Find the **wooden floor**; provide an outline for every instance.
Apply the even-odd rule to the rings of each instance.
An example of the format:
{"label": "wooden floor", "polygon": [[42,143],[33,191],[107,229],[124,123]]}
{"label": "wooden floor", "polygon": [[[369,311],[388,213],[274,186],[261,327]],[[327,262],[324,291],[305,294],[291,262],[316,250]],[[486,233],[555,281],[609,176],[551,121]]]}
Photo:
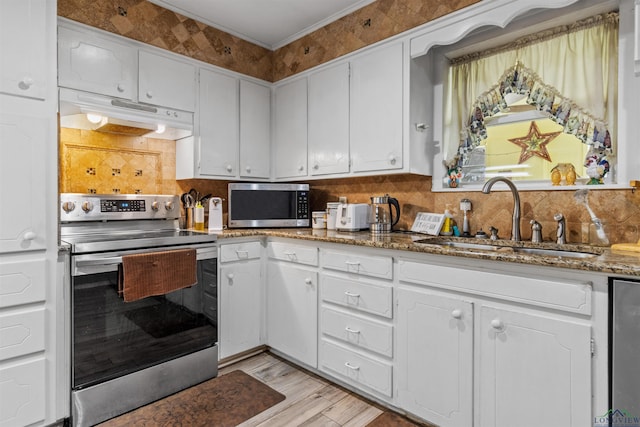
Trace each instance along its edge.
{"label": "wooden floor", "polygon": [[248,359],[233,364],[220,369],[219,376],[237,369],[239,369],[253,376],[286,396],[285,400],[241,424],[241,426],[303,426],[307,427],[314,426],[332,427],[341,426],[355,427],[364,426],[383,412],[382,410],[363,399],[317,376],[308,373],[268,353],[261,353]]}

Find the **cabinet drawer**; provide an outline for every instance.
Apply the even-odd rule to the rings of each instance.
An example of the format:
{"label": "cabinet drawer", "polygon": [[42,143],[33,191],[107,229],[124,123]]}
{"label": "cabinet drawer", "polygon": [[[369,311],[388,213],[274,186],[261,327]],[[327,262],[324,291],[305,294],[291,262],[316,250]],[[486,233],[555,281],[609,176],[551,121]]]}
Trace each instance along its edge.
{"label": "cabinet drawer", "polygon": [[261,250],[261,244],[257,241],[250,242],[244,242],[240,243],[224,244],[220,246],[220,251],[219,260],[221,263],[260,258]]}
{"label": "cabinet drawer", "polygon": [[2,261],[2,268],[0,274],[0,308],[42,301],[45,301],[46,269],[46,260],[42,258],[27,261],[9,262]]}
{"label": "cabinet drawer", "polygon": [[2,395],[0,402],[0,426],[24,426],[34,424],[45,419],[46,402],[45,397],[46,386],[45,358],[38,359],[26,362],[15,363],[5,366],[0,366],[0,380]]}
{"label": "cabinet drawer", "polygon": [[380,278],[392,279],[392,258],[388,257],[365,255],[332,250],[328,250],[323,253],[322,259],[324,268]]}
{"label": "cabinet drawer", "polygon": [[270,258],[308,265],[317,266],[318,264],[318,249],[315,247],[311,247],[280,242],[269,242],[267,246],[267,253]]}
{"label": "cabinet drawer", "polygon": [[321,312],[321,331],[322,333],[362,348],[368,350],[378,353],[382,355],[391,357],[393,353],[393,327],[389,325],[334,310],[324,307]]}
{"label": "cabinet drawer", "polygon": [[321,370],[333,374],[337,374],[342,379],[352,383],[357,386],[361,386],[373,390],[386,396],[392,397],[392,367],[388,364],[363,355],[322,339],[321,344],[320,360]]}
{"label": "cabinet drawer", "polygon": [[0,360],[3,360],[36,352],[44,350],[45,346],[45,340],[44,336],[45,328],[45,312],[44,307],[34,311],[24,312],[2,315],[0,317]]}
{"label": "cabinet drawer", "polygon": [[321,281],[321,297],[323,301],[332,302],[332,303],[389,318],[393,318],[392,301],[392,287],[384,283],[376,283],[372,281],[358,280],[353,280],[327,274],[323,274]]}
{"label": "cabinet drawer", "polygon": [[500,299],[530,304],[565,311],[583,314],[591,314],[592,288],[590,282],[564,279],[556,279],[532,274],[528,276],[505,273],[480,271],[426,264],[407,260],[398,260],[398,276],[401,281],[441,288],[472,293]]}

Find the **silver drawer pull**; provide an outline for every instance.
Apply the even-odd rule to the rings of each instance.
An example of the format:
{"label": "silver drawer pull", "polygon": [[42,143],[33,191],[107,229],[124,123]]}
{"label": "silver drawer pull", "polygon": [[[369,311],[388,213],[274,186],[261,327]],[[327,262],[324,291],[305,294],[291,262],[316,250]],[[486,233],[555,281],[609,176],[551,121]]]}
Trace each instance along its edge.
{"label": "silver drawer pull", "polygon": [[345,362],[345,366],[350,369],[353,370],[358,371],[360,369],[359,366],[357,366],[353,365],[348,362]]}
{"label": "silver drawer pull", "polygon": [[360,297],[360,294],[350,293],[352,292],[346,291],[345,290],[344,294],[349,297],[358,298]]}
{"label": "silver drawer pull", "polygon": [[236,255],[237,253],[238,258],[248,258],[249,254],[250,253],[246,250],[236,250]]}
{"label": "silver drawer pull", "polygon": [[360,264],[360,262],[358,261],[345,261],[345,264],[349,266],[359,266]]}
{"label": "silver drawer pull", "polygon": [[353,329],[349,327],[345,327],[345,331],[346,331],[350,333],[356,334],[360,334],[360,331],[358,330]]}

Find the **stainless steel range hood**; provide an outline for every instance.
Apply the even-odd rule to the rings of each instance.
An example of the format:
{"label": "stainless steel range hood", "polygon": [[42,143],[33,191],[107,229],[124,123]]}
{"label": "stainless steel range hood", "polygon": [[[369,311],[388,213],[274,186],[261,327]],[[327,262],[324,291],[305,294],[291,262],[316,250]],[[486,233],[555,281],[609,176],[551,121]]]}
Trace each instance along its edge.
{"label": "stainless steel range hood", "polygon": [[74,90],[64,88],[60,88],[59,94],[60,110],[60,126],[64,128],[82,129],[129,136],[142,136],[160,139],[177,140],[193,135],[193,113],[145,104],[137,103],[127,100]]}

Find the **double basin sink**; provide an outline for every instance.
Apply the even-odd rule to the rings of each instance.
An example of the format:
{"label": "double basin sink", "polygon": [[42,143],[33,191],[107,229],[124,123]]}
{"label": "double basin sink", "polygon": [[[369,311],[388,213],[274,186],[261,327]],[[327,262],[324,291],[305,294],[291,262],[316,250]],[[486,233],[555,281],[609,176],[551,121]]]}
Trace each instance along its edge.
{"label": "double basin sink", "polygon": [[457,238],[441,238],[436,237],[432,238],[424,239],[413,241],[417,244],[423,244],[467,250],[528,255],[562,258],[579,259],[592,259],[598,257],[601,253],[598,248],[586,249],[585,246],[547,244],[543,243],[537,244],[528,244],[528,242],[517,242],[501,240],[493,241],[488,241],[484,239],[480,242],[474,242],[473,239]]}

